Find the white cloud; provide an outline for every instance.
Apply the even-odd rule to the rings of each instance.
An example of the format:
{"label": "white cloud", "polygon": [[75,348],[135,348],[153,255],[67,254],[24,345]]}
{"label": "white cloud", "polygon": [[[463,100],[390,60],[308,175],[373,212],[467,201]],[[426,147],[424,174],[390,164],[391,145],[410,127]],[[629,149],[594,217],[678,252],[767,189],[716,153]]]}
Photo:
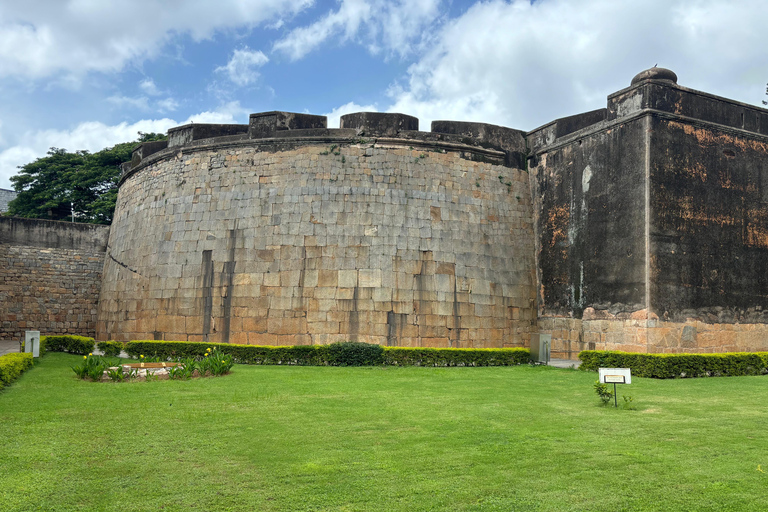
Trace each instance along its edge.
{"label": "white cloud", "polygon": [[0,76],[37,79],[62,75],[79,78],[89,71],[110,72],[121,70],[128,64],[157,56],[173,35],[189,35],[195,42],[210,38],[217,32],[236,29],[246,29],[300,12],[312,4],[313,0],[191,0],[169,3],[156,0],[133,0],[129,2],[114,0],[39,0],[33,1],[4,1],[0,9]]}
{"label": "white cloud", "polygon": [[222,105],[213,111],[207,111],[195,114],[187,118],[184,122],[179,124],[199,123],[228,124],[247,123],[250,112],[246,109],[240,106],[239,101],[233,101]]}
{"label": "white cloud", "polygon": [[149,109],[148,98],[146,97],[129,97],[116,95],[107,98],[108,102],[122,108],[127,107],[132,109],[147,110]]}
{"label": "white cloud", "polygon": [[256,81],[260,75],[257,69],[266,64],[269,60],[267,56],[261,51],[251,51],[246,47],[234,51],[232,56],[226,66],[216,68],[216,72],[221,72],[226,73],[230,81],[239,86],[246,86]]}
{"label": "white cloud", "polygon": [[389,52],[404,56],[410,52],[415,42],[420,41],[424,35],[424,30],[438,18],[441,0],[342,0],[341,5],[337,11],[332,11],[317,21],[307,26],[294,29],[285,37],[274,44],[273,50],[285,54],[292,60],[298,60],[331,38],[340,44],[359,37],[374,54],[383,46]]}
{"label": "white cloud", "polygon": [[217,109],[192,115],[182,122],[167,118],[142,120],[132,123],[123,123],[111,125],[95,121],[84,122],[68,130],[41,130],[29,132],[21,135],[13,146],[0,150],[0,188],[12,188],[9,178],[16,174],[18,166],[24,165],[45,156],[50,147],[62,148],[69,151],[86,150],[93,152],[124,142],[136,140],[139,131],[146,133],[150,132],[165,133],[169,128],[190,123],[228,123],[247,122],[249,112],[236,101],[221,105]]}
{"label": "white cloud", "polygon": [[165,99],[157,101],[156,105],[158,109],[162,112],[167,112],[176,110],[179,106],[179,103],[174,99],[169,97]]}
{"label": "white cloud", "polygon": [[134,123],[122,123],[110,126],[100,122],[84,122],[79,124],[71,130],[41,130],[24,134],[20,138],[16,145],[0,151],[0,188],[11,188],[9,178],[17,173],[17,166],[24,165],[46,155],[49,148],[54,147],[65,149],[69,151],[86,150],[93,152],[112,146],[118,143],[135,140],[139,131],[144,132],[165,132],[169,128],[180,124],[170,118],[150,120],[141,120]]}
{"label": "white cloud", "polygon": [[340,117],[345,114],[361,112],[378,112],[378,108],[374,105],[368,105],[362,106],[352,102],[350,102],[333,109],[330,113],[322,114],[328,117],[327,126],[330,128],[339,128],[340,122]]}
{"label": "white cloud", "polygon": [[156,96],[161,94],[161,91],[157,87],[153,79],[148,77],[139,82],[139,88],[147,94],[151,96]]}
{"label": "white cloud", "polygon": [[461,16],[444,24],[432,39],[430,48],[409,68],[407,81],[391,88],[392,104],[386,109],[419,116],[422,129],[428,129],[428,122],[434,119],[470,120],[493,123],[529,130],[557,118],[604,107],[607,95],[628,86],[635,74],[656,64],[676,71],[681,85],[752,103],[759,103],[768,74],[768,64],[763,55],[763,27],[768,26],[768,11],[761,0],[745,0],[736,4],[713,0],[649,0],[642,2],[617,2],[613,0],[540,0],[533,4],[528,0],[515,0],[510,3],[498,1],[475,4]]}

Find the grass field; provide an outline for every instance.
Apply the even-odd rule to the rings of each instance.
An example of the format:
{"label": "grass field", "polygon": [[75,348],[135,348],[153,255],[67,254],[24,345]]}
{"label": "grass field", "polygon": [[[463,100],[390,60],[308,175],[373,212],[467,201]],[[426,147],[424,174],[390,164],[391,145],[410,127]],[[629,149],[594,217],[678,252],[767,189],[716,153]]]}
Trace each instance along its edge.
{"label": "grass field", "polygon": [[768,510],[768,376],[675,380],[636,379],[618,392],[633,396],[637,411],[601,407],[592,387],[597,374],[541,367],[452,368],[364,368],[235,366],[232,374],[220,378],[116,384],[79,381],[70,369],[80,357],[52,352],[0,395],[0,510],[203,510],[479,511]]}

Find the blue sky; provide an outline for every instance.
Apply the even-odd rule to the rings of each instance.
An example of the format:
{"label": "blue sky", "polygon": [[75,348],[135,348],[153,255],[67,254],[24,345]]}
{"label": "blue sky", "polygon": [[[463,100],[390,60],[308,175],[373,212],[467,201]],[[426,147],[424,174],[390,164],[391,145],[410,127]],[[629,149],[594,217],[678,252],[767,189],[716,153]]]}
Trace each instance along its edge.
{"label": "blue sky", "polygon": [[384,0],[292,1],[269,0],[2,0],[0,12],[0,188],[11,188],[9,180],[19,166],[44,155],[49,147],[94,151],[135,138],[138,131],[161,131],[186,122],[247,122],[249,112],[282,110],[329,115],[329,127],[337,126],[339,114],[367,110],[403,112],[418,117],[422,131],[435,119],[473,120],[529,130],[553,119],[605,106],[606,95],[627,86],[634,74],[655,64],[675,70],[682,85],[753,104],[763,101],[768,74],[764,29],[768,26],[768,12],[764,0],[540,0],[536,1]]}

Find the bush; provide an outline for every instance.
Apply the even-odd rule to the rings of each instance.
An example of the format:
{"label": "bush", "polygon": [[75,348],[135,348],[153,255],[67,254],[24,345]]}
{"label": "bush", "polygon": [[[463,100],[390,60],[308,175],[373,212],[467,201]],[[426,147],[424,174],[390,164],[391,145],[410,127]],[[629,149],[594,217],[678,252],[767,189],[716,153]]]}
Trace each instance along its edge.
{"label": "bush", "polygon": [[62,335],[60,336],[41,336],[41,350],[44,346],[46,351],[63,352],[67,352],[75,354],[86,355],[94,351],[95,342],[93,338],[80,336],[68,335]]}
{"label": "bush", "polygon": [[328,345],[327,363],[333,366],[371,366],[383,364],[383,348],[379,345],[357,342],[339,342]]}
{"label": "bush", "polygon": [[124,349],[125,345],[123,342],[113,341],[103,341],[97,343],[97,346],[100,351],[102,351],[105,357],[118,357]]}
{"label": "bush", "polygon": [[[366,344],[361,348],[334,347],[347,344],[280,346],[264,346],[173,341],[129,341],[125,346],[125,350],[130,356],[135,358],[141,355],[163,361],[191,358],[201,360],[208,348],[217,349],[223,354],[231,354],[234,363],[245,364],[288,365],[315,365],[342,364],[346,353],[358,350],[362,352],[368,349],[371,353],[367,360],[380,364],[399,366],[504,366],[524,364],[529,361],[530,353],[528,349],[522,348],[487,349],[419,348],[385,347]],[[377,359],[374,352],[379,352],[381,359]],[[343,364],[351,365],[349,360]]]}
{"label": "bush", "polygon": [[33,358],[32,353],[10,353],[0,357],[0,389],[9,384],[21,375],[22,373],[33,365]]}
{"label": "bush", "polygon": [[687,354],[660,354],[632,353],[616,351],[583,351],[578,355],[581,361],[580,370],[597,371],[599,367],[622,368],[631,368],[633,376],[655,378],[687,378],[694,377],[727,376],[760,375],[768,373],[768,352],[756,353]]}
{"label": "bush", "polygon": [[224,354],[232,354],[233,362],[241,364],[296,365],[325,365],[327,346],[319,345],[285,346],[274,347],[266,346],[169,341],[129,341],[125,347],[126,353],[133,358],[143,355],[165,361],[192,358],[199,360],[203,357],[207,348],[218,349]]}
{"label": "bush", "polygon": [[479,349],[451,348],[417,348],[395,347],[384,347],[384,365],[404,366],[507,366],[525,364],[530,360],[530,350],[525,348]]}

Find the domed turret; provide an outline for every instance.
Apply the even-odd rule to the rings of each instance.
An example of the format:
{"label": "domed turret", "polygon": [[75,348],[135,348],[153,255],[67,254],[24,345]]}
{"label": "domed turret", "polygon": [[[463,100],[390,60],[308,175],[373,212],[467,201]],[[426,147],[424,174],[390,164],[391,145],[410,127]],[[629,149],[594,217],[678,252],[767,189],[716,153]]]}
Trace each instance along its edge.
{"label": "domed turret", "polygon": [[669,69],[657,67],[653,67],[639,73],[632,79],[631,84],[632,85],[645,80],[662,80],[669,81],[675,84],[677,83],[677,75]]}

